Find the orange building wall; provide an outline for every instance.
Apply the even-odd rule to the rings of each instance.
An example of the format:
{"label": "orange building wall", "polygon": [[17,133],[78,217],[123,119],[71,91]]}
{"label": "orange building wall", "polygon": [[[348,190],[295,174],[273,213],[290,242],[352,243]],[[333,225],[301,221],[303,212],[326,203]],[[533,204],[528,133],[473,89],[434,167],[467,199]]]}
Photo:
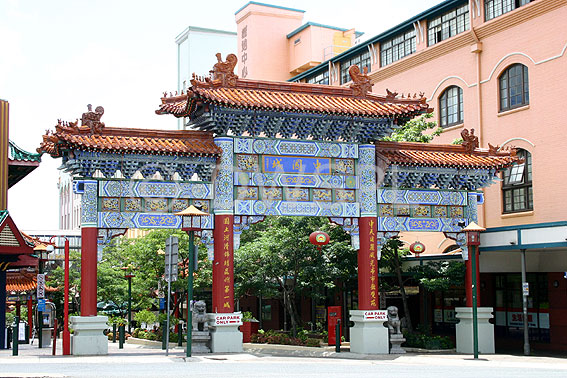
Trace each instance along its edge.
{"label": "orange building wall", "polygon": [[[439,121],[439,97],[445,89],[452,85],[462,87],[464,100],[464,123],[447,129],[434,141],[438,143],[450,143],[459,137],[463,128],[474,128],[480,140],[481,147],[487,148],[488,144],[521,147],[532,153],[533,174],[534,212],[502,215],[501,185],[497,183],[486,189],[486,202],[479,214],[479,220],[486,227],[494,227],[549,222],[564,220],[567,209],[567,203],[559,199],[567,196],[564,150],[565,142],[563,138],[566,129],[561,102],[562,91],[567,87],[567,76],[563,74],[567,68],[567,33],[562,21],[567,17],[567,7],[564,2],[556,0],[540,0],[522,7],[485,23],[479,23],[478,18],[472,22],[477,24],[476,34],[480,39],[482,50],[480,54],[480,82],[481,100],[479,106],[478,62],[475,38],[470,30],[430,47],[420,44],[421,50],[397,62],[371,72],[374,93],[385,94],[386,88],[402,93],[425,91],[429,105],[435,109],[435,120]],[[498,77],[512,63],[521,63],[528,66],[530,104],[526,107],[499,114]]]}
{"label": "orange building wall", "polygon": [[[303,12],[250,3],[236,14],[238,55],[238,75],[243,78],[286,81],[289,77],[289,53],[286,35],[301,26],[303,17]],[[245,52],[248,59],[242,59]],[[246,27],[246,33],[242,32]]]}

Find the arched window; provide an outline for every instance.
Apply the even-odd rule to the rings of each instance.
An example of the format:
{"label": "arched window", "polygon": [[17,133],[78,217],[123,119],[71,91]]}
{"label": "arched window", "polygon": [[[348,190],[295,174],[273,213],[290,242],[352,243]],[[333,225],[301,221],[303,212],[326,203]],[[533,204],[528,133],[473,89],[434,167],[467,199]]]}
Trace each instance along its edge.
{"label": "arched window", "polygon": [[527,67],[521,64],[514,64],[506,69],[501,75],[499,79],[500,99],[500,111],[504,111],[523,106],[529,104],[529,92],[528,71]]}
{"label": "arched window", "polygon": [[455,125],[462,123],[464,118],[463,113],[463,97],[462,88],[455,86],[451,86],[444,91],[439,98],[440,118],[440,123],[443,128]]}
{"label": "arched window", "polygon": [[519,149],[517,154],[524,162],[513,165],[504,171],[502,188],[503,194],[503,213],[509,213],[533,210],[532,172],[532,163],[531,154],[525,150]]}

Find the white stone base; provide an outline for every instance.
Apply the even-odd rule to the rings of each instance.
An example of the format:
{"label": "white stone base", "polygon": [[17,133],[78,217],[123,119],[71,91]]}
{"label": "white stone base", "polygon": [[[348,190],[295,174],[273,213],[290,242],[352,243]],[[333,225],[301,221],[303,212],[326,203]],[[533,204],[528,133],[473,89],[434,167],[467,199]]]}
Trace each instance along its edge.
{"label": "white stone base", "polygon": [[108,328],[107,322],[109,317],[103,316],[91,316],[87,317],[79,316],[73,316],[69,318],[71,323],[70,327],[75,331],[71,339],[71,351],[72,355],[108,355],[108,339],[103,333],[104,330]]}
{"label": "white stone base", "polygon": [[212,314],[207,314],[211,339],[210,344],[211,353],[239,352],[243,352],[243,335],[238,328],[243,323],[240,321],[234,324],[217,324],[214,319],[219,316],[230,316],[232,315],[237,316],[241,319],[241,313],[221,314],[210,313]]}
{"label": "white stone base", "polygon": [[383,325],[383,321],[364,319],[365,310],[349,310],[350,320],[354,322],[354,326],[350,328],[350,350],[353,353],[368,354],[389,354],[389,338],[388,329]]}
{"label": "white stone base", "polygon": [[[456,307],[456,317],[459,321],[456,325],[456,349],[457,353],[473,354],[473,320],[472,307]],[[495,354],[494,331],[494,325],[488,322],[492,317],[493,307],[477,307],[478,331],[478,352],[485,354]]]}

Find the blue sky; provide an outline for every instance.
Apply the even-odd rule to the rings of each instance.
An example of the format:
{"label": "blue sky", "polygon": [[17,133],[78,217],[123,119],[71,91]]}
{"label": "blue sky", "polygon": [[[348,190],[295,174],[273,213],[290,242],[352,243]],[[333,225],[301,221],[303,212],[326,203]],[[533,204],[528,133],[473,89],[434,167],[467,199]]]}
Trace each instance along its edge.
{"label": "blue sky", "polygon": [[[176,51],[175,37],[189,25],[216,29],[236,31],[234,13],[248,1],[221,0],[212,1],[176,0],[146,1],[108,0],[1,0],[0,5],[0,98],[10,101],[10,139],[27,151],[35,151],[46,129],[52,129],[59,118],[73,121],[81,116],[88,104],[105,107],[103,119],[107,126],[118,127],[176,129],[176,122],[172,117],[158,116],[154,113],[162,92],[176,90]],[[294,1],[277,0],[262,2],[305,10],[304,20],[345,28],[354,28],[365,33],[364,37],[369,38],[441,2],[440,0],[395,0],[359,1],[312,0]],[[9,210],[21,230],[50,230],[58,228],[58,197],[57,186],[59,161],[44,155],[41,166],[9,191]]]}

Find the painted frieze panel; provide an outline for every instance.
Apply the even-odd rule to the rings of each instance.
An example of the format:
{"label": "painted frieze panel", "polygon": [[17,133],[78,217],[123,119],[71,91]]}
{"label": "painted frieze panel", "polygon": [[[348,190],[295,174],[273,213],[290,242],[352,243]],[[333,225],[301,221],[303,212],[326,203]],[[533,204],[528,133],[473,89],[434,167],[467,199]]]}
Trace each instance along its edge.
{"label": "painted frieze panel", "polygon": [[140,198],[125,198],[124,201],[124,211],[129,212],[141,212],[142,210],[142,199]]}
{"label": "painted frieze panel", "polygon": [[118,198],[110,198],[106,197],[108,198],[101,198],[101,211],[114,211],[119,212],[120,210],[120,199]]}
{"label": "painted frieze panel", "polygon": [[411,214],[411,209],[409,205],[403,204],[396,204],[394,207],[396,216],[400,217],[401,216],[410,216]]}
{"label": "painted frieze panel", "polygon": [[242,200],[257,200],[259,197],[258,193],[259,191],[258,187],[240,186],[241,187],[237,187],[237,191],[236,198]]}
{"label": "painted frieze panel", "polygon": [[234,185],[249,186],[282,186],[319,188],[358,189],[358,178],[354,176],[328,175],[287,174],[277,173],[262,173],[234,172]]}
{"label": "painted frieze panel", "polygon": [[239,171],[246,172],[258,172],[259,170],[258,160],[258,156],[256,155],[236,155],[237,170]]}
{"label": "painted frieze panel", "polygon": [[380,204],[379,207],[379,216],[384,217],[393,217],[394,215],[394,206],[391,204]]}
{"label": "painted frieze panel", "polygon": [[210,202],[211,201],[207,200],[194,199],[193,201],[192,199],[192,204],[201,210],[207,213],[211,213]]}
{"label": "painted frieze panel", "polygon": [[171,204],[172,212],[179,212],[184,210],[189,207],[189,200],[187,199],[173,199]]}
{"label": "painted frieze panel", "polygon": [[251,200],[235,200],[235,215],[275,215],[298,216],[317,216],[340,217],[360,217],[359,203],[339,203],[319,202],[281,201],[259,200],[255,201]]}
{"label": "painted frieze panel", "polygon": [[431,217],[431,206],[427,205],[412,205],[412,212],[414,217],[427,217],[427,218]]}
{"label": "painted frieze panel", "polygon": [[313,201],[331,202],[332,200],[332,190],[330,189],[312,189],[312,195]]}
{"label": "painted frieze panel", "polygon": [[463,218],[464,216],[464,207],[460,206],[451,206],[449,207],[450,211],[450,217],[453,218]]}
{"label": "painted frieze panel", "polygon": [[285,189],[284,187],[285,196],[286,200],[291,201],[309,201],[309,189],[307,188],[290,188],[286,187]]}
{"label": "painted frieze panel", "polygon": [[355,160],[353,159],[337,159],[339,158],[335,159],[334,169],[334,173],[337,174],[350,175],[354,175],[355,173]]}
{"label": "painted frieze panel", "polygon": [[335,192],[335,201],[338,202],[355,202],[356,200],[355,195],[355,191],[353,190],[336,189]]}
{"label": "painted frieze panel", "polygon": [[[98,212],[98,228],[139,228],[178,229],[182,227],[182,217],[169,213],[151,213],[139,212],[135,213],[115,212]],[[206,229],[210,229],[214,228],[214,216],[212,215],[207,217],[203,217],[202,227]]]}
{"label": "painted frieze panel", "polygon": [[447,206],[433,206],[433,217],[438,218],[447,218]]}
{"label": "painted frieze panel", "polygon": [[146,198],[145,201],[145,211],[150,212],[168,212],[168,203],[167,199],[163,198]]}
{"label": "painted frieze panel", "polygon": [[283,200],[282,189],[281,187],[262,187],[262,199],[265,200]]}

